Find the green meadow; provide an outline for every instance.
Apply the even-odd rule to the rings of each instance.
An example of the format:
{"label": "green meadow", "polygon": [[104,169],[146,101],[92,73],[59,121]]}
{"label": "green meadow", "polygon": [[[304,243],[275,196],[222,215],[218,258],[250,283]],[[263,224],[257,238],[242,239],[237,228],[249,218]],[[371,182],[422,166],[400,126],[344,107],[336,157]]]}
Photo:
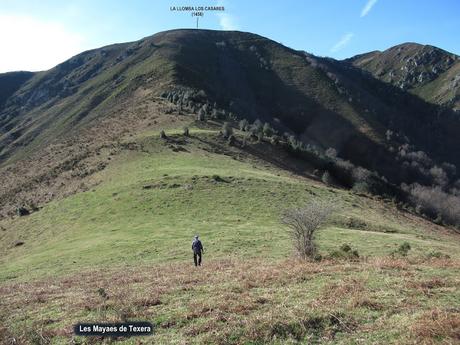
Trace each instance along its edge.
{"label": "green meadow", "polygon": [[[100,320],[147,319],[159,327],[154,338],[120,339],[126,343],[227,343],[244,344],[321,342],[328,343],[396,343],[401,335],[409,343],[421,335],[404,335],[403,326],[411,325],[436,308],[448,307],[458,296],[458,237],[412,215],[399,212],[391,202],[326,186],[320,182],[278,167],[246,152],[219,142],[217,132],[191,128],[191,137],[183,137],[179,131],[170,131],[168,140],[161,140],[156,133],[148,133],[135,139],[142,144],[142,151],[125,151],[114,157],[108,167],[91,177],[98,183],[88,190],[51,203],[31,215],[2,222],[0,274],[0,292],[4,297],[2,317],[10,332],[17,334],[27,343],[38,337],[53,343],[66,343],[71,336],[71,325],[80,320]],[[293,259],[289,235],[279,221],[283,209],[300,205],[312,198],[327,200],[338,206],[338,211],[328,225],[317,234],[319,249],[325,260],[317,263],[300,263]],[[205,247],[204,266],[198,276],[192,264],[190,244],[194,234],[199,234]],[[328,257],[343,244],[349,244],[361,257],[355,262]],[[407,258],[392,255],[404,241],[412,246]],[[407,300],[409,292],[398,287],[412,285],[421,299]],[[108,301],[101,300],[98,292],[102,287],[109,295]],[[427,288],[431,295],[424,295],[423,284],[428,281],[436,285]],[[399,318],[389,313],[405,305]],[[14,314],[11,307],[23,305],[22,313]],[[439,340],[451,340],[451,333],[439,335]],[[363,342],[353,342],[356,335],[362,336]],[[36,325],[42,325],[41,334],[34,331]],[[382,323],[380,329],[371,323],[377,320]],[[437,283],[441,289],[439,294],[433,293]],[[92,342],[78,336],[76,342]],[[22,246],[14,246],[15,241],[24,241]],[[401,274],[411,273],[405,279]]]}

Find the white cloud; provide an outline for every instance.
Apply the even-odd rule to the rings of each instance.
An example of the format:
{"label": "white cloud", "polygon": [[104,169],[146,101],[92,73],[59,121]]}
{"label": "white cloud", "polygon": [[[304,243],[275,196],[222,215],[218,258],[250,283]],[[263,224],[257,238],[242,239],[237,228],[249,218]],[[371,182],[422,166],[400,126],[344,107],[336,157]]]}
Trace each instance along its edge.
{"label": "white cloud", "polygon": [[350,41],[354,35],[353,33],[348,33],[344,35],[343,35],[341,39],[331,48],[331,52],[336,52],[344,48]]}
{"label": "white cloud", "polygon": [[78,53],[85,49],[83,37],[66,29],[62,24],[56,22],[44,21],[31,16],[12,14],[0,14],[0,47],[2,47],[2,51],[0,55],[0,72],[23,70],[35,71],[48,69]]}
{"label": "white cloud", "polygon": [[225,30],[238,30],[238,26],[235,21],[234,17],[228,14],[222,13],[224,14],[221,13],[217,14],[219,18],[219,23],[222,29]]}
{"label": "white cloud", "polygon": [[360,17],[362,17],[366,16],[377,2],[379,0],[368,0],[366,4],[363,8],[361,12]]}

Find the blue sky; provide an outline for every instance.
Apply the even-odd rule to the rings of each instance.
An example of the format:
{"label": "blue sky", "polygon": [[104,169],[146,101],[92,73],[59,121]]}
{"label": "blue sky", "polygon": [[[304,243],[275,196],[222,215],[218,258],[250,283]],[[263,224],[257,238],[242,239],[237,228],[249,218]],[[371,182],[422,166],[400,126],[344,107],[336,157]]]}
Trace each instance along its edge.
{"label": "blue sky", "polygon": [[460,55],[460,0],[286,0],[282,1],[238,0],[191,1],[187,0],[70,0],[66,1],[48,0],[0,0],[0,45],[2,49],[0,56],[0,72],[15,70],[40,70],[47,69],[82,51],[113,43],[133,41],[160,31],[178,28],[195,28],[196,22],[189,13],[170,11],[170,6],[225,6],[224,14],[207,13],[200,21],[200,28],[223,30],[237,30],[253,32],[270,38],[296,49],[305,50],[313,54],[341,59],[372,50],[382,50],[403,42],[415,42],[434,45]]}

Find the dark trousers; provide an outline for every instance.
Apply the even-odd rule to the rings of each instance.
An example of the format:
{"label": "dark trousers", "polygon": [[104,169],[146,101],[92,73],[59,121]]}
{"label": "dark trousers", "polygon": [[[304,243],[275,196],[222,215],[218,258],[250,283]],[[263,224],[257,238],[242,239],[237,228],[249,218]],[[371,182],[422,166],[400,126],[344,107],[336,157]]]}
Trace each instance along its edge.
{"label": "dark trousers", "polygon": [[194,252],[194,254],[193,254],[195,266],[201,266],[202,256],[201,250],[200,252]]}

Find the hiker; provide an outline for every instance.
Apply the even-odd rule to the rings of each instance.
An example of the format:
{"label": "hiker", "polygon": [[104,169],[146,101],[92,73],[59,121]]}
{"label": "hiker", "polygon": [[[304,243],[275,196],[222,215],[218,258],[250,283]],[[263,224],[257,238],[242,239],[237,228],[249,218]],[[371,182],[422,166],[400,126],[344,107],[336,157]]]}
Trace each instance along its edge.
{"label": "hiker", "polygon": [[203,246],[200,240],[198,235],[196,235],[192,243],[192,247],[194,260],[195,266],[201,266],[202,258],[202,252],[204,251]]}

